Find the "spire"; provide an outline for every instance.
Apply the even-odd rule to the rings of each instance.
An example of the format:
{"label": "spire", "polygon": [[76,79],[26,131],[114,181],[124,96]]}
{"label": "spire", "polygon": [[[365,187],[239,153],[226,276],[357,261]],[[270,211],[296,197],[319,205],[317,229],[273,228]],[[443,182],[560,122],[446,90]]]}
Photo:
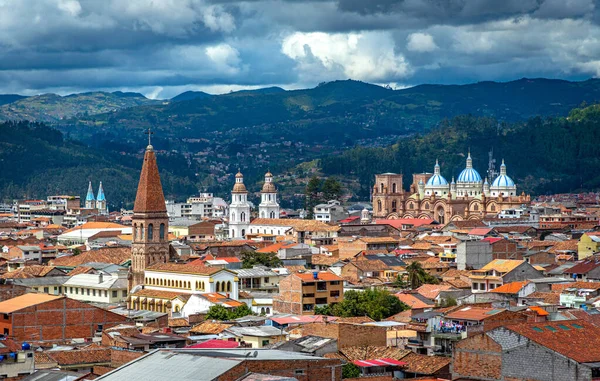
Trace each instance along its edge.
{"label": "spire", "polygon": [[166,212],[166,208],[165,201],[155,154],[152,146],[148,145],[144,156],[144,160],[140,176],[134,208],[134,212],[138,212],[142,213],[147,212]]}
{"label": "spire", "polygon": [[155,133],[151,131],[151,128],[147,128],[149,129],[144,133],[148,135],[148,143],[147,150],[153,150],[153,146],[151,144],[151,135],[152,135]]}
{"label": "spire", "polygon": [[86,197],[86,201],[95,201],[92,185],[90,180],[89,184],[88,189],[88,191]]}
{"label": "spire", "polygon": [[438,159],[436,159],[436,163],[434,167],[434,173],[435,175],[439,175],[440,173],[440,168],[439,164]]}
{"label": "spire", "polygon": [[106,201],[103,189],[102,182],[100,182],[99,188],[97,196],[97,201]]}
{"label": "spire", "polygon": [[472,169],[472,160],[470,152],[470,149],[469,149],[467,158],[466,163],[466,168],[470,169],[471,167]]}
{"label": "spire", "polygon": [[500,174],[502,175],[506,175],[506,166],[504,162],[504,158],[502,161],[502,163],[500,167]]}

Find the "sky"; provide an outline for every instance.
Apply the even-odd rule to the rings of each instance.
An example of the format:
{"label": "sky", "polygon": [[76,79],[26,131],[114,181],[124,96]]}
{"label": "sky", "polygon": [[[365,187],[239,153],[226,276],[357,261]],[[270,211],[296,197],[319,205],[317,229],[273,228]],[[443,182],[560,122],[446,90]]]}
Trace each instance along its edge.
{"label": "sky", "polygon": [[425,83],[458,84],[488,80],[505,81],[528,77],[542,77],[580,80],[600,75],[600,15],[597,0],[247,0],[0,0],[0,93],[37,94],[51,92],[62,94],[98,90],[138,91],[151,98],[169,98],[189,89],[217,93],[278,85],[286,89],[313,87],[321,82],[348,78],[400,88]]}

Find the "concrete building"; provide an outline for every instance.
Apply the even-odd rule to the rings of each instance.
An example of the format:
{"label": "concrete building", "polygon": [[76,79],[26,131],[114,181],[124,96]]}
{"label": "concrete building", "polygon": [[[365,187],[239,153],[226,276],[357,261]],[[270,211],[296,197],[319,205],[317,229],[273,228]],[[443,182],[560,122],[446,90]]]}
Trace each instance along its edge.
{"label": "concrete building", "polygon": [[536,269],[530,264],[522,260],[503,260],[499,259],[492,261],[480,269],[472,271],[469,277],[472,285],[472,293],[479,293],[488,292],[505,284],[518,281],[525,281],[531,279],[541,278],[543,276],[542,272]]}
{"label": "concrete building", "polygon": [[119,273],[109,274],[105,274],[101,272],[98,274],[78,274],[71,277],[62,285],[63,293],[70,298],[81,301],[97,303],[120,303],[127,300],[128,287],[127,274],[126,270]]}
{"label": "concrete building", "polygon": [[487,241],[463,241],[456,244],[456,261],[458,270],[463,270],[480,269],[493,259],[492,245]]}
{"label": "concrete building", "polygon": [[326,203],[318,204],[313,208],[314,219],[318,221],[325,222],[337,222],[344,219],[349,215],[339,201],[335,200],[331,200]]}
{"label": "concrete building", "polygon": [[300,315],[305,314],[314,314],[314,310],[315,306],[323,306],[336,303],[343,301],[343,279],[335,274],[326,271],[316,272],[296,273],[290,275],[279,282],[279,293],[273,300],[273,308],[276,313],[291,313]]}

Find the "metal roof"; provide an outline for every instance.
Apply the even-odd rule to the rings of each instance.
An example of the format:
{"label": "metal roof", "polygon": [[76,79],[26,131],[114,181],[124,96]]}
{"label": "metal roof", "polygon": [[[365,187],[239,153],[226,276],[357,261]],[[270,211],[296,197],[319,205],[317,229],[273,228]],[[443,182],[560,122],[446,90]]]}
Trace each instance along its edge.
{"label": "metal roof", "polygon": [[247,269],[231,270],[234,271],[240,278],[259,277],[265,277],[278,276],[278,274],[270,270],[261,268],[253,268],[251,269]]}

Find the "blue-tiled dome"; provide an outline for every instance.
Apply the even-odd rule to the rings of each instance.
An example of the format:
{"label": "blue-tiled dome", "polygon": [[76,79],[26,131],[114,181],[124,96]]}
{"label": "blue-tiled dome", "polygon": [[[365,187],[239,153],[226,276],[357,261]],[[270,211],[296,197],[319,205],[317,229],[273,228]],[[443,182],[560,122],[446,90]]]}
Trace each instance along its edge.
{"label": "blue-tiled dome", "polygon": [[481,176],[480,175],[475,169],[471,168],[465,168],[459,175],[457,179],[458,184],[459,183],[463,182],[471,182],[469,183],[477,182],[481,182],[482,180]]}
{"label": "blue-tiled dome", "polygon": [[492,182],[492,187],[514,187],[515,185],[514,181],[508,176],[506,175],[500,175]]}
{"label": "blue-tiled dome", "polygon": [[446,179],[441,175],[437,174],[435,174],[427,181],[426,185],[429,186],[444,186],[448,185],[448,183]]}

